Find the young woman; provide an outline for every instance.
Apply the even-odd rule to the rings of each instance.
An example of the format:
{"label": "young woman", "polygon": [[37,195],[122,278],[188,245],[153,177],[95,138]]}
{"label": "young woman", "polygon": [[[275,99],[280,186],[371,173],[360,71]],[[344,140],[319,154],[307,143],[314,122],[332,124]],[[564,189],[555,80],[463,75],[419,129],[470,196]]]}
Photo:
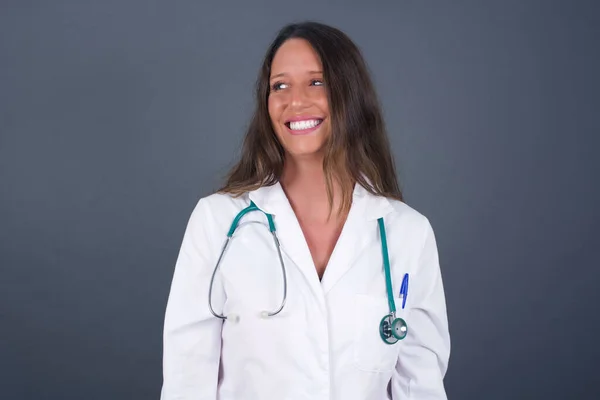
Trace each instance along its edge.
{"label": "young woman", "polygon": [[221,190],[199,201],[189,220],[175,268],[165,319],[163,400],[289,400],[445,399],[444,378],[450,349],[445,299],[434,234],[427,218],[403,203],[375,91],[359,50],[344,33],[326,25],[310,22],[285,26],[268,49],[257,84],[257,107],[245,139],[241,158]]}

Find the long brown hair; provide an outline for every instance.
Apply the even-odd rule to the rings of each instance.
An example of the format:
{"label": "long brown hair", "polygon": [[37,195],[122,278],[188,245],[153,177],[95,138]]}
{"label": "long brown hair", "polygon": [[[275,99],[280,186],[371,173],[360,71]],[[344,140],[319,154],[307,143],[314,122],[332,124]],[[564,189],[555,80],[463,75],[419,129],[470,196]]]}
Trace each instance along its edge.
{"label": "long brown hair", "polygon": [[331,26],[311,21],[284,26],[279,32],[266,53],[256,85],[256,108],[244,140],[240,159],[228,174],[225,185],[218,192],[239,196],[260,187],[276,184],[281,176],[285,158],[285,153],[274,132],[268,110],[269,84],[272,60],[279,47],[288,39],[299,38],[308,41],[320,57],[323,68],[323,75],[329,103],[332,131],[325,145],[325,155],[323,164],[330,210],[333,206],[333,181],[339,185],[341,197],[338,212],[345,213],[350,209],[354,184],[360,184],[372,194],[402,200],[402,194],[397,180],[395,168],[378,99],[365,62],[358,48],[345,33]]}

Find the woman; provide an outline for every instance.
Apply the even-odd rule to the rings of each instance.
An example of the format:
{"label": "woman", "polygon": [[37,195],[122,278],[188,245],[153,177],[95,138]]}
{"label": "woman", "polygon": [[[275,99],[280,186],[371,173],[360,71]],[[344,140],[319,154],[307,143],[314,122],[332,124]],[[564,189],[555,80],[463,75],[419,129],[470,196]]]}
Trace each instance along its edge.
{"label": "woman", "polygon": [[[257,85],[257,108],[245,139],[241,159],[220,191],[200,200],[189,221],[176,265],[165,317],[163,400],[188,399],[284,400],[319,399],[446,399],[443,381],[449,356],[449,340],[444,293],[434,235],[428,220],[402,201],[376,95],[359,50],[343,32],[322,24],[310,22],[283,27],[267,52]],[[222,257],[223,243],[236,216],[250,206],[254,207],[240,219]],[[390,269],[388,280],[384,266],[387,258]],[[276,228],[276,240],[268,227]],[[388,291],[395,300],[388,302]]]}

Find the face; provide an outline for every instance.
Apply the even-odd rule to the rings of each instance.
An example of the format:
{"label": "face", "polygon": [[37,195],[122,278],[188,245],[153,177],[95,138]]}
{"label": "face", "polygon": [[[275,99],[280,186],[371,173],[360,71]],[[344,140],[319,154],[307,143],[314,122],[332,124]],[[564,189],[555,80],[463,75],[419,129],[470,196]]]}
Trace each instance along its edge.
{"label": "face", "polygon": [[330,134],[330,124],[327,94],[324,84],[322,66],[319,56],[308,42],[302,39],[290,39],[283,43],[276,53],[271,65],[270,92],[268,99],[268,109],[274,131],[287,154],[295,158],[310,157],[321,154],[326,140]]}

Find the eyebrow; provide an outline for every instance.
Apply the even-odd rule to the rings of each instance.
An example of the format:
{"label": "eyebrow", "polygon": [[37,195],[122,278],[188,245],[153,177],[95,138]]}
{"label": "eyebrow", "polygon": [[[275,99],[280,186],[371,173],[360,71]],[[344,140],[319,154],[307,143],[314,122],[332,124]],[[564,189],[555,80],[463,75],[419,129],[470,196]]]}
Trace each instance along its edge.
{"label": "eyebrow", "polygon": [[[284,72],[282,73],[281,73],[274,75],[270,77],[270,80],[285,76],[288,75]],[[317,74],[321,74],[324,72],[320,71],[308,71],[308,74],[312,75]]]}

